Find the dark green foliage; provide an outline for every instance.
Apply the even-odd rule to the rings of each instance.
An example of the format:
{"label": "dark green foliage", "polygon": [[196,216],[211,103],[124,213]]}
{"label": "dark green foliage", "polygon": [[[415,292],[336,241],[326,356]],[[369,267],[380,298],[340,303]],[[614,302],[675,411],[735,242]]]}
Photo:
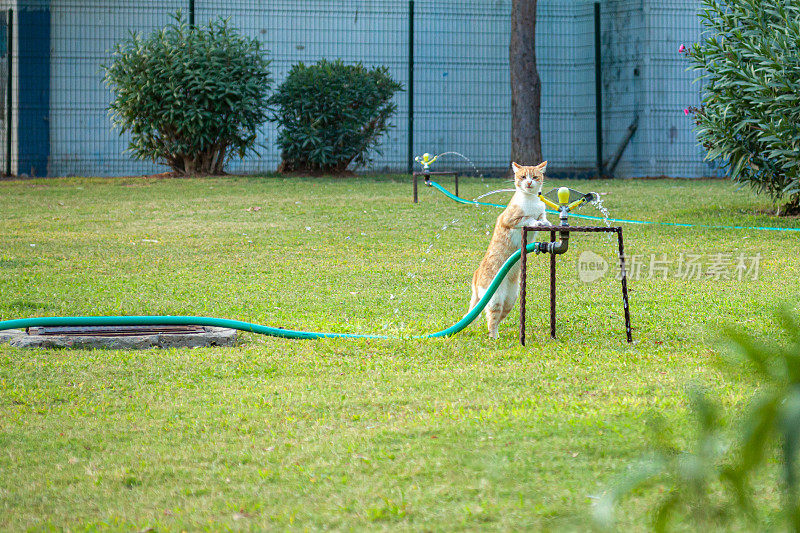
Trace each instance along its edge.
{"label": "dark green foliage", "polygon": [[362,165],[368,162],[370,152],[376,149],[382,134],[388,130],[390,118],[397,107],[391,100],[394,94],[403,87],[390,77],[386,67],[367,68],[360,64],[346,65],[340,60],[331,62],[324,59],[309,67],[300,62],[293,66],[288,76],[269,100],[274,112],[274,120],[278,123],[280,130],[277,142],[281,150],[282,160],[280,170],[286,172],[344,172],[351,163]]}
{"label": "dark green foliage", "polygon": [[692,108],[697,125],[698,138],[708,152],[707,160],[719,159],[726,165],[733,180],[750,185],[756,192],[769,194],[775,202],[787,197],[790,209],[796,209],[800,200],[800,59],[800,4],[795,0],[705,0],[701,18],[706,32],[703,40],[690,48],[689,53],[696,69],[703,71],[704,93],[701,109]]}
{"label": "dark green foliage", "polygon": [[[690,394],[690,406],[696,422],[697,432],[693,437],[691,450],[683,450],[660,415],[653,416],[651,422],[651,452],[641,463],[634,466],[602,495],[595,508],[595,517],[602,526],[609,527],[613,525],[614,509],[621,499],[636,491],[657,487],[662,496],[651,512],[653,528],[657,531],[666,531],[675,513],[686,512],[697,526],[713,527],[730,519],[739,507],[748,516],[751,505],[745,487],[744,475],[732,465],[732,460],[727,454],[729,447],[724,437],[724,427],[719,407],[699,390],[693,389]],[[723,492],[726,496],[720,497],[718,492]]]}
{"label": "dark green foliage", "polygon": [[698,525],[709,527],[737,517],[753,520],[758,512],[758,502],[750,485],[752,478],[776,464],[772,460],[777,450],[782,481],[783,519],[792,531],[800,531],[800,481],[797,476],[797,461],[800,450],[800,324],[790,311],[784,310],[776,316],[783,330],[779,336],[788,339],[787,343],[761,343],[739,332],[728,333],[735,346],[735,353],[726,363],[737,374],[754,378],[759,387],[751,405],[730,425],[734,431],[726,433],[718,405],[698,391],[692,394],[691,409],[696,418],[699,431],[692,450],[681,450],[669,435],[668,429],[657,417],[653,450],[647,459],[624,476],[605,493],[596,507],[596,516],[603,525],[611,526],[615,506],[621,498],[640,488],[656,485],[660,487],[664,495],[652,513],[656,530],[665,530],[672,515],[680,509],[688,509]]}
{"label": "dark green foliage", "polygon": [[116,45],[111,64],[105,67],[107,84],[115,94],[110,107],[112,121],[123,133],[130,132],[132,137],[129,149],[137,158],[167,165],[180,174],[220,174],[227,158],[235,154],[242,157],[254,147],[258,128],[267,118],[266,96],[270,86],[269,62],[258,40],[242,36],[224,20],[210,21],[207,26],[191,28],[178,12],[173,23],[145,38],[135,33]]}
{"label": "dark green foliage", "polygon": [[800,531],[800,503],[798,499],[800,483],[797,477],[797,461],[800,450],[800,324],[790,311],[785,310],[776,316],[788,342],[784,344],[759,342],[739,333],[731,333],[740,357],[731,362],[753,373],[762,386],[749,410],[745,413],[737,447],[740,451],[740,462],[738,466],[743,475],[748,475],[757,469],[768,465],[770,457],[769,450],[777,446],[781,460],[780,466],[783,480],[784,513],[792,531]]}

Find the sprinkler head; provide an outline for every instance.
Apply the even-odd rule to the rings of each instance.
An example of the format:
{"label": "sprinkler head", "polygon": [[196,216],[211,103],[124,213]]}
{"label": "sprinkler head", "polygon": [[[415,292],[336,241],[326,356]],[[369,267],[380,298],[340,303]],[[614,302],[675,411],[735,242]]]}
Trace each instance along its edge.
{"label": "sprinkler head", "polygon": [[431,156],[431,154],[426,152],[421,156],[417,156],[413,159],[423,166],[423,170],[427,171],[429,170],[429,166],[437,160],[438,156]]}
{"label": "sprinkler head", "polygon": [[558,200],[559,204],[564,205],[568,204],[570,199],[570,189],[566,187],[562,187],[557,191]]}
{"label": "sprinkler head", "polygon": [[543,195],[540,195],[540,199],[550,208],[559,211],[563,209],[570,211],[596,199],[596,194],[592,193],[586,194],[576,190],[566,187],[562,187],[557,189],[553,189]]}

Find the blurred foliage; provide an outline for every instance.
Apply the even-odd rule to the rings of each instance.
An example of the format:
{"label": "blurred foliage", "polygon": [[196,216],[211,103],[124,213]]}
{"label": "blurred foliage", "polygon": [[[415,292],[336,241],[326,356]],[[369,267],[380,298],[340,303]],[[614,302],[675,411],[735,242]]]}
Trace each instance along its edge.
{"label": "blurred foliage", "polygon": [[654,530],[665,531],[676,512],[687,512],[697,526],[714,527],[735,519],[755,520],[758,514],[758,502],[750,485],[753,478],[773,468],[776,453],[782,481],[780,489],[783,495],[782,514],[778,521],[793,531],[800,531],[800,507],[798,497],[797,457],[800,450],[800,324],[790,311],[784,310],[776,315],[782,331],[777,337],[785,337],[789,342],[761,342],[735,331],[727,332],[736,350],[724,361],[731,373],[755,380],[759,387],[749,406],[728,425],[724,422],[719,405],[697,389],[690,392],[690,409],[696,420],[698,430],[690,450],[681,450],[660,416],[653,418],[651,452],[642,462],[634,466],[605,492],[595,506],[595,518],[602,527],[612,528],[615,508],[623,498],[639,490],[658,487],[664,495],[652,512]]}
{"label": "blurred foliage", "polygon": [[360,64],[346,65],[340,60],[330,61],[324,59],[313,65],[297,64],[292,67],[288,76],[269,100],[274,112],[273,120],[277,122],[280,129],[277,142],[281,150],[282,160],[280,170],[286,172],[344,172],[351,163],[362,165],[368,163],[370,151],[376,151],[381,135],[388,130],[390,119],[397,106],[391,101],[393,96],[402,86],[391,78],[386,67],[367,68]]}
{"label": "blurred foliage", "polygon": [[205,26],[192,28],[179,11],[174,17],[174,22],[146,37],[133,33],[115,46],[111,63],[104,66],[106,84],[113,90],[114,98],[109,107],[113,123],[122,133],[131,132],[130,150],[137,158],[167,165],[180,174],[221,174],[227,158],[236,155],[243,157],[254,148],[258,129],[267,118],[267,93],[270,87],[269,61],[258,40],[242,36],[224,20],[212,20]]}
{"label": "blurred foliage", "polygon": [[707,160],[721,160],[734,181],[749,185],[758,193],[767,193],[775,202],[788,199],[784,212],[800,212],[800,67],[800,2],[792,0],[704,0],[700,16],[705,30],[703,39],[687,50],[703,83],[703,96],[701,108],[688,108],[694,114],[698,139],[707,151]]}

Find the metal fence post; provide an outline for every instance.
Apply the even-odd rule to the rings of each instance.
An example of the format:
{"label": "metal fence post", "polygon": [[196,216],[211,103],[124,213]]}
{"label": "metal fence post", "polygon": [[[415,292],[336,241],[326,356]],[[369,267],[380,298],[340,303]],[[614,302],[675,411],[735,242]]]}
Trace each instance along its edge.
{"label": "metal fence post", "polygon": [[11,176],[12,166],[12,145],[13,123],[13,113],[12,109],[13,101],[13,48],[14,40],[13,33],[14,29],[13,20],[13,9],[7,9],[7,69],[6,92],[6,114],[5,118],[6,124],[6,133],[5,146],[6,150],[5,173],[7,176]]}
{"label": "metal fence post", "polygon": [[602,59],[601,48],[602,44],[601,37],[601,6],[600,2],[594,2],[594,28],[595,34],[594,38],[595,54],[595,89],[596,111],[596,139],[597,177],[602,179],[604,174],[603,163],[603,127],[602,122],[603,118],[602,99]]}
{"label": "metal fence post", "polygon": [[407,91],[408,113],[408,121],[407,125],[408,133],[407,138],[408,142],[407,149],[407,171],[409,174],[413,172],[413,148],[414,126],[414,14],[415,10],[414,5],[414,0],[410,0],[408,8],[408,78]]}

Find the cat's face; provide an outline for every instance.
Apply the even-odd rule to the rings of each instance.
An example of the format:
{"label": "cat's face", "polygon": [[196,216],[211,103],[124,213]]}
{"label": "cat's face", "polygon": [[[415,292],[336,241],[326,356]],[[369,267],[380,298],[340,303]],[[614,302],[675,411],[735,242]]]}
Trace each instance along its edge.
{"label": "cat's face", "polygon": [[516,189],[526,194],[531,194],[538,195],[541,191],[545,172],[547,165],[547,160],[536,166],[522,166],[512,161],[512,168],[514,172],[515,186]]}

